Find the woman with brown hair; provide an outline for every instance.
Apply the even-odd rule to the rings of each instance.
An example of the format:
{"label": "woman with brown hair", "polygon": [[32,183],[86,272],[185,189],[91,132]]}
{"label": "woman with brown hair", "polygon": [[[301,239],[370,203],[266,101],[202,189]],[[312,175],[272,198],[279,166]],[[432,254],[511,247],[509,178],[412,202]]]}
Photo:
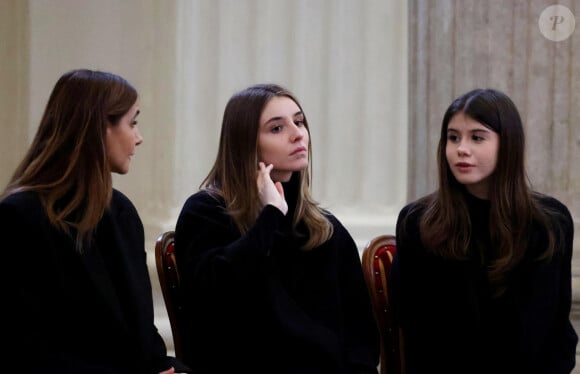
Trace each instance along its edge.
{"label": "woman with brown hair", "polygon": [[577,336],[569,319],[571,304],[571,264],[574,225],[568,209],[556,199],[533,191],[528,184],[524,163],[524,131],[518,110],[510,98],[502,92],[491,89],[476,89],[458,97],[448,108],[443,118],[438,149],[439,187],[437,191],[404,207],[400,213],[396,228],[397,250],[393,266],[391,290],[397,315],[403,332],[407,373],[570,373],[575,364]]}
{"label": "woman with brown hair", "polygon": [[0,281],[4,302],[4,355],[9,358],[2,363],[18,371],[46,373],[174,373],[174,368],[184,372],[187,368],[166,354],[166,346],[154,325],[152,293],[146,260],[143,226],[135,208],[128,198],[112,187],[112,172],[123,174],[128,172],[131,159],[142,139],[137,126],[139,108],[137,91],[128,81],[114,74],[88,70],[74,70],[62,75],[53,89],[35,138],[4,192],[0,204],[0,231],[3,267]]}
{"label": "woman with brown hair", "polygon": [[176,226],[175,249],[183,288],[184,308],[181,315],[185,363],[203,373],[376,373],[379,347],[378,335],[356,245],[347,231],[333,215],[319,207],[311,196],[309,166],[311,151],[309,125],[300,104],[288,90],[274,84],[258,84],[241,91],[231,97],[225,109],[217,158],[201,189],[185,202]]}

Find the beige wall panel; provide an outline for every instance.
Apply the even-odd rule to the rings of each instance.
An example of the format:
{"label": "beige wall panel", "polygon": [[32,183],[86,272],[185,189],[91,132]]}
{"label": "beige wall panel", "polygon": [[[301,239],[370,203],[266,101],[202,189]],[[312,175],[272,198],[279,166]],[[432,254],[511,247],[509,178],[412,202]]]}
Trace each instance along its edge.
{"label": "beige wall panel", "polygon": [[28,6],[27,2],[16,0],[2,0],[0,4],[0,148],[0,190],[2,190],[12,175],[13,170],[25,153],[28,142],[28,107],[29,103],[28,84],[29,45],[28,41],[29,31]]}
{"label": "beige wall panel", "polygon": [[427,2],[421,1],[409,0],[409,105],[409,144],[408,165],[411,166],[408,170],[407,200],[412,200],[435,187],[435,172],[432,166],[432,156],[437,151],[433,141],[432,131],[438,132],[435,127],[429,125],[429,81],[430,69],[426,61],[430,61],[429,29],[430,25],[429,7]]}

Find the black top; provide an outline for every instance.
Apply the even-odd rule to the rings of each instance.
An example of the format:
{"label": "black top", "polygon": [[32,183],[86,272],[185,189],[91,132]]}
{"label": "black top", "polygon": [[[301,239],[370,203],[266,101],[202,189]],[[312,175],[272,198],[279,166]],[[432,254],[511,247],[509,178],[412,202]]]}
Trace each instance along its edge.
{"label": "black top", "polygon": [[0,248],[1,252],[0,293],[3,299],[2,314],[3,327],[2,371],[9,367],[17,372],[62,373],[158,373],[174,365],[178,371],[186,371],[185,367],[166,354],[166,347],[154,324],[152,293],[146,260],[143,226],[132,203],[120,192],[114,190],[111,204],[98,225],[93,246],[84,248],[82,254],[76,250],[73,239],[51,225],[37,194],[33,192],[22,192],[11,195],[0,202]]}
{"label": "black top", "polygon": [[358,250],[351,236],[333,215],[327,215],[334,228],[334,235],[321,246],[309,251],[299,249],[305,240],[291,232],[290,225],[294,201],[291,195],[295,188],[285,184],[284,188],[289,211],[286,217],[276,208],[270,205],[264,207],[254,225],[242,236],[226,211],[223,199],[202,191],[191,196],[185,203],[176,226],[175,248],[185,299],[183,341],[187,364],[208,373],[376,373],[379,350],[378,332],[373,317],[369,295],[363,276]]}
{"label": "black top", "polygon": [[400,211],[397,226],[397,254],[393,265],[392,288],[395,309],[404,332],[407,373],[443,372],[448,373],[570,373],[575,364],[576,334],[569,320],[571,304],[571,265],[573,234],[573,223],[568,209],[556,199],[541,195],[539,201],[542,206],[551,210],[550,217],[562,231],[557,233],[560,244],[551,260],[538,261],[538,256],[547,248],[547,233],[536,221],[529,235],[529,247],[523,260],[509,275],[506,291],[500,297],[494,296],[487,277],[486,267],[490,262],[491,241],[489,231],[489,202],[466,193],[473,233],[468,256],[465,260],[448,260],[432,253],[423,246],[419,237],[419,221],[424,209],[415,201]]}

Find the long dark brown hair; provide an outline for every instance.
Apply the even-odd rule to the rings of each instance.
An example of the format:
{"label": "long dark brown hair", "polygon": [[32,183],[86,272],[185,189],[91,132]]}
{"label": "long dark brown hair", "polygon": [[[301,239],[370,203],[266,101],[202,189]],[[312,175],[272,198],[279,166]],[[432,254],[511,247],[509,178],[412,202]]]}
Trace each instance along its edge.
{"label": "long dark brown hair", "polygon": [[494,89],[475,89],[455,99],[445,113],[442,123],[438,151],[439,188],[435,193],[424,198],[422,202],[425,210],[420,223],[421,238],[426,247],[443,257],[456,259],[465,258],[471,241],[472,228],[464,192],[464,186],[457,181],[451,171],[446,157],[447,129],[450,121],[457,113],[462,113],[490,129],[499,135],[499,147],[496,167],[490,179],[489,199],[490,203],[489,227],[492,244],[495,250],[489,272],[489,278],[492,283],[501,288],[509,272],[521,261],[528,247],[528,235],[534,221],[538,222],[546,228],[548,235],[548,247],[543,256],[552,257],[556,247],[554,229],[545,211],[540,205],[537,196],[530,188],[525,168],[525,139],[521,118],[515,105],[507,95]]}
{"label": "long dark brown hair", "polygon": [[[295,96],[288,90],[275,84],[258,84],[247,88],[233,95],[228,102],[224,111],[218,153],[213,167],[200,186],[219,194],[224,198],[229,212],[241,232],[245,232],[255,221],[260,211],[258,192],[256,182],[256,173],[258,162],[258,134],[260,117],[268,102],[274,97],[288,97],[296,103],[302,112],[302,108]],[[332,225],[324,215],[321,209],[311,196],[310,189],[310,183],[311,173],[309,164],[308,168],[299,172],[299,190],[296,209],[293,219],[294,228],[301,220],[307,226],[309,237],[304,248],[311,249],[327,241],[332,234],[333,229]],[[311,144],[309,144],[309,159],[312,159]],[[305,127],[309,130],[308,123],[305,115],[304,120]]]}
{"label": "long dark brown hair", "polygon": [[134,87],[124,79],[110,73],[80,69],[65,73],[55,84],[47,104],[35,137],[24,158],[16,169],[2,197],[21,191],[33,191],[38,194],[51,224],[74,237],[78,249],[88,242],[111,199],[112,193],[112,176],[106,153],[106,134],[107,124],[116,125],[122,117],[136,102],[138,95]]}

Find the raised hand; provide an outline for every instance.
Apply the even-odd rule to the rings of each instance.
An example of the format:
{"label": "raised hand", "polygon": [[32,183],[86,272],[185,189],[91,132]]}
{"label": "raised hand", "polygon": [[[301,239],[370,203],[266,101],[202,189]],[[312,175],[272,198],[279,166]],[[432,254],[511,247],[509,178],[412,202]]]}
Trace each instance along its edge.
{"label": "raised hand", "polygon": [[263,162],[259,162],[259,165],[257,173],[257,185],[259,197],[262,206],[265,206],[269,204],[277,207],[285,216],[288,210],[288,206],[284,196],[283,188],[281,182],[274,182],[271,178],[270,173],[273,168],[272,164],[266,166]]}

